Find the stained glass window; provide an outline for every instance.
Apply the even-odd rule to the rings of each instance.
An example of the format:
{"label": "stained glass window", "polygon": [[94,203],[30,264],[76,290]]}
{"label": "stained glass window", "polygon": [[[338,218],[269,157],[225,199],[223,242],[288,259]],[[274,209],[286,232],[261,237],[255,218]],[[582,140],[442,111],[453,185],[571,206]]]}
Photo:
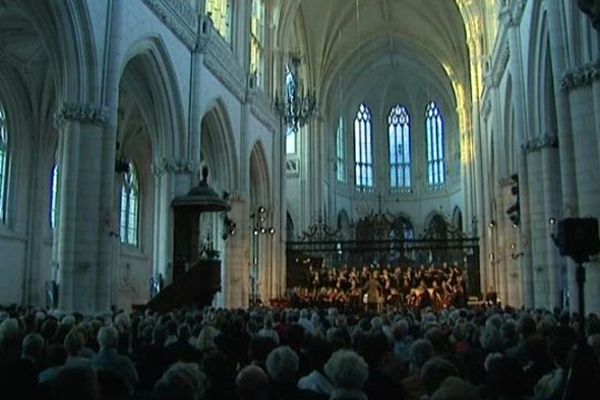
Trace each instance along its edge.
{"label": "stained glass window", "polygon": [[6,114],[4,108],[0,104],[0,221],[4,221],[6,216],[6,212],[8,176],[8,132],[6,118]]}
{"label": "stained glass window", "polygon": [[[289,104],[294,104],[294,99],[297,95],[297,91],[296,82],[293,74],[289,66],[286,67],[285,83],[287,100]],[[293,127],[287,126],[286,129],[286,154],[294,154],[296,151],[296,131]]]}
{"label": "stained glass window", "polygon": [[264,54],[265,32],[265,5],[264,0],[252,0],[251,42],[250,72],[256,77],[256,85],[259,87],[263,87],[264,83]]}
{"label": "stained glass window", "polygon": [[337,180],[341,182],[345,182],[346,180],[345,147],[343,119],[340,117],[338,124],[336,132],[336,172]]}
{"label": "stained glass window", "polygon": [[354,123],[355,147],[355,179],[356,187],[360,190],[368,190],[373,187],[373,171],[372,148],[372,117],[370,109],[364,104],[360,104]]}
{"label": "stained glass window", "polygon": [[137,172],[133,163],[129,162],[129,171],[123,175],[123,179],[121,191],[121,207],[120,232],[121,242],[135,246],[139,245],[138,244],[139,210],[139,182]]}
{"label": "stained glass window", "polygon": [[51,176],[50,189],[50,211],[49,215],[51,228],[54,229],[57,227],[59,208],[59,169],[57,164],[55,163],[52,169]]}
{"label": "stained glass window", "polygon": [[230,0],[206,0],[206,13],[212,20],[215,28],[218,32],[227,42],[231,42],[231,21],[232,17]]}
{"label": "stained glass window", "polygon": [[390,156],[390,188],[407,189],[411,188],[411,161],[410,138],[410,118],[408,112],[405,107],[398,105],[391,109],[388,119]]}
{"label": "stained glass window", "polygon": [[438,107],[434,102],[430,102],[427,107],[425,116],[426,118],[426,129],[428,172],[428,182],[429,186],[435,188],[443,186],[445,182],[445,170],[444,147],[444,130],[443,119]]}

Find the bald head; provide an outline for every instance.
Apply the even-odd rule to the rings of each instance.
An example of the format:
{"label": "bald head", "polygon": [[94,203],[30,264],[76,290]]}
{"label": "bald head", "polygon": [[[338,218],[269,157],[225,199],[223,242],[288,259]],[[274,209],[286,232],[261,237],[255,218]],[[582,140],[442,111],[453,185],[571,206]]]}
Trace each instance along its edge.
{"label": "bald head", "polygon": [[236,391],[240,400],[260,400],[264,397],[269,380],[267,374],[259,367],[255,365],[250,365],[245,367],[238,373],[235,384],[236,384]]}

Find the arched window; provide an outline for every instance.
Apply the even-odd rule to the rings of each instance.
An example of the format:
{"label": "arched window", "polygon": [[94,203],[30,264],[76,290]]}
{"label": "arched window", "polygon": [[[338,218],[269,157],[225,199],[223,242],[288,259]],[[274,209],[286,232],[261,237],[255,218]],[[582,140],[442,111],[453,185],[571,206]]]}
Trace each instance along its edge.
{"label": "arched window", "polygon": [[336,172],[337,180],[341,182],[345,182],[346,178],[345,152],[344,131],[343,120],[344,119],[340,118],[338,124],[336,132]]}
{"label": "arched window", "polygon": [[445,182],[444,138],[443,119],[438,107],[434,102],[430,102],[427,107],[425,116],[426,120],[427,149],[428,171],[428,185],[435,188],[442,186]]}
{"label": "arched window", "polygon": [[390,187],[396,189],[409,189],[411,186],[411,163],[410,140],[410,117],[405,107],[398,105],[393,107],[388,118],[390,157]]}
{"label": "arched window", "polygon": [[6,213],[6,205],[7,199],[6,199],[8,179],[8,136],[6,118],[6,114],[4,109],[0,103],[0,222],[5,221]]}
{"label": "arched window", "polygon": [[[291,69],[289,66],[286,66],[286,72],[285,79],[287,102],[292,105],[297,94],[297,84]],[[292,154],[296,153],[296,131],[294,127],[288,125],[286,128],[286,154]]]}
{"label": "arched window", "polygon": [[123,179],[121,191],[121,207],[120,232],[121,242],[135,246],[138,245],[139,208],[139,182],[137,172],[133,163],[129,162],[129,171],[123,175]]}
{"label": "arched window", "polygon": [[256,77],[256,84],[259,88],[264,86],[264,54],[265,32],[265,5],[264,0],[252,0],[251,42],[250,72]]}
{"label": "arched window", "polygon": [[55,229],[57,225],[59,213],[59,171],[58,164],[55,163],[52,169],[51,175],[50,190],[50,212],[49,210],[50,225],[52,229]]}
{"label": "arched window", "polygon": [[364,104],[360,104],[354,123],[355,147],[355,179],[356,185],[359,190],[368,190],[373,187],[373,172],[372,149],[372,118],[370,109]]}
{"label": "arched window", "polygon": [[229,43],[231,42],[231,22],[232,16],[230,0],[206,0],[206,13],[211,19],[217,32]]}

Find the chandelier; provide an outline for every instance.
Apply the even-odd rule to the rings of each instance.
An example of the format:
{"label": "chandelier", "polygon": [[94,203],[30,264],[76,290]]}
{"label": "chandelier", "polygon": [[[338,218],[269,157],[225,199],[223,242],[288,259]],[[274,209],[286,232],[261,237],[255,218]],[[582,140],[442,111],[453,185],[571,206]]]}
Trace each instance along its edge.
{"label": "chandelier", "polygon": [[283,100],[276,98],[276,107],[281,115],[286,126],[292,131],[296,132],[308,123],[308,122],[314,115],[316,111],[316,96],[314,91],[308,90],[305,92],[303,81],[299,76],[300,57],[292,57],[290,64],[286,65],[285,88],[285,94]]}

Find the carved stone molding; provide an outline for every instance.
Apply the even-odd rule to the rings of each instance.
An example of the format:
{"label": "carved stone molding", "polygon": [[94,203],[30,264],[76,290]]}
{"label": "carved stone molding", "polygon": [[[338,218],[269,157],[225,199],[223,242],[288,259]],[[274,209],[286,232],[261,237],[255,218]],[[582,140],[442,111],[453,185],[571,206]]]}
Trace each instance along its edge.
{"label": "carved stone molding", "polygon": [[193,8],[188,0],[144,0],[144,2],[152,11],[188,48],[192,49],[196,46],[196,41],[198,22],[196,14]]}
{"label": "carved stone molding", "polygon": [[231,49],[225,40],[211,26],[212,31],[206,46],[206,54],[204,58],[204,64],[215,76],[220,81],[241,101],[245,101],[246,91],[246,76],[244,71],[237,59],[235,58]]}
{"label": "carved stone molding", "polygon": [[600,59],[595,61],[591,62],[567,71],[561,80],[560,84],[562,92],[568,92],[574,89],[592,84],[596,80],[600,79]]}
{"label": "carved stone molding", "polygon": [[495,55],[492,62],[493,62],[492,70],[489,76],[489,82],[492,87],[497,87],[500,83],[505,72],[507,68],[510,57],[510,51],[508,43],[505,44]]}
{"label": "carved stone molding", "polygon": [[197,163],[189,160],[181,159],[168,159],[164,158],[157,163],[152,163],[152,170],[156,176],[161,176],[166,173],[185,174],[193,174],[197,171],[198,167]]}
{"label": "carved stone molding", "polygon": [[521,147],[525,153],[529,153],[539,151],[543,149],[558,148],[559,143],[557,135],[549,135],[547,134],[534,137],[525,142]]}
{"label": "carved stone molding", "polygon": [[93,104],[73,103],[64,103],[60,109],[54,114],[54,126],[56,129],[60,129],[65,126],[66,121],[76,121],[86,123],[90,123],[101,126],[107,122],[108,116],[108,112],[107,108],[100,105]]}

